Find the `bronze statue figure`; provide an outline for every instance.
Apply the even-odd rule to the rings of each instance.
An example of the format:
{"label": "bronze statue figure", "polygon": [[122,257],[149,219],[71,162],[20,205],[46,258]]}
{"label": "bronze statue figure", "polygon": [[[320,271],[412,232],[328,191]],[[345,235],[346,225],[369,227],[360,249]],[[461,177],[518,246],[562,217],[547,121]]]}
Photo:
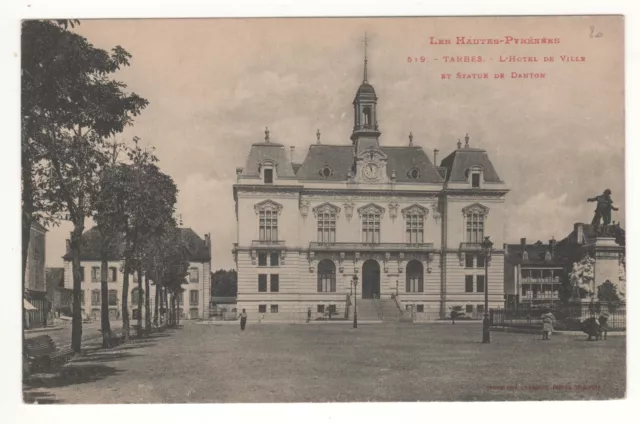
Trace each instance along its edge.
{"label": "bronze statue figure", "polygon": [[595,197],[587,199],[588,202],[597,202],[597,206],[595,212],[594,217],[591,224],[594,228],[599,228],[601,219],[602,219],[604,226],[609,226],[611,223],[611,211],[618,211],[618,208],[613,206],[613,201],[611,198],[611,190],[606,189],[603,194]]}

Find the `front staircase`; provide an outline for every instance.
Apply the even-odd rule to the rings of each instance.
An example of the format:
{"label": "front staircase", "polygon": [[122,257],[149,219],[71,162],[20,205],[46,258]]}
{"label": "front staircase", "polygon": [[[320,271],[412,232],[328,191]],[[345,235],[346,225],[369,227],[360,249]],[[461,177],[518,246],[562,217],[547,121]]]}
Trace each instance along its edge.
{"label": "front staircase", "polygon": [[377,303],[377,299],[357,299],[357,308],[358,320],[363,321],[380,321],[380,314]]}
{"label": "front staircase", "polygon": [[358,320],[367,321],[382,321],[386,322],[395,321],[399,321],[402,315],[397,303],[394,299],[358,299],[357,306]]}

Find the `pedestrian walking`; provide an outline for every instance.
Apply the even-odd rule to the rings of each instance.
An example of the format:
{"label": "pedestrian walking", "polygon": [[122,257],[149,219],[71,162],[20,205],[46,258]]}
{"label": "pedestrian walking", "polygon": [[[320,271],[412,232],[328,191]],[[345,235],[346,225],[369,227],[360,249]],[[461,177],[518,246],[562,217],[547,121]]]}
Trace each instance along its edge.
{"label": "pedestrian walking", "polygon": [[542,315],[543,324],[542,335],[542,339],[545,340],[550,340],[550,336],[553,332],[553,328],[554,316],[549,312]]}
{"label": "pedestrian walking", "polygon": [[305,322],[309,323],[311,319],[311,307],[308,307],[307,312],[307,321]]}
{"label": "pedestrian walking", "polygon": [[247,318],[247,316],[246,309],[243,309],[241,314],[240,315],[239,320],[240,318],[240,326],[242,331],[244,331],[246,326]]}

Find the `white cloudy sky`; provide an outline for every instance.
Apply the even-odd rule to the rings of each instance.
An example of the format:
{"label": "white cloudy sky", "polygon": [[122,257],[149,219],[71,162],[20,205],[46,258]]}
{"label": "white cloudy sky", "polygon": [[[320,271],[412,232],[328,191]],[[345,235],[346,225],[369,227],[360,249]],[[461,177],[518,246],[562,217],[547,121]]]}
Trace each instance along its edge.
{"label": "white cloudy sky", "polygon": [[[438,147],[441,158],[452,151],[458,138],[469,132],[472,146],[486,148],[501,178],[513,188],[507,197],[509,218],[506,224],[507,240],[563,238],[577,221],[590,221],[594,205],[585,200],[609,187],[618,206],[624,208],[624,107],[622,21],[615,17],[566,18],[457,18],[403,19],[115,20],[84,21],[77,30],[101,49],[121,45],[133,55],[132,66],[117,74],[131,89],[149,100],[150,104],[123,137],[129,140],[134,134],[156,147],[162,169],[174,178],[180,190],[178,208],[186,225],[200,233],[212,233],[214,269],[233,267],[231,251],[235,229],[232,190],[236,166],[243,166],[251,144],[262,140],[265,126],[269,126],[273,140],[296,147],[296,159],[301,161],[319,127],[324,143],[349,144],[353,96],[362,78],[362,38],[365,31],[370,35],[369,75],[379,97],[378,113],[383,145],[404,145],[411,130],[416,143],[430,152]],[[498,37],[508,35],[524,37],[561,37],[560,45],[482,46],[430,46],[428,37]],[[513,72],[546,72],[546,80],[440,80],[441,72]],[[59,267],[70,225],[64,224],[49,231],[47,265]],[[503,64],[498,61],[500,55],[555,56],[555,63]],[[443,64],[442,55],[483,55],[485,64]],[[584,63],[562,63],[559,55],[586,56]],[[427,63],[407,63],[407,57],[428,56]],[[592,25],[604,36],[595,39],[588,36]],[[613,217],[624,220],[624,209]]]}

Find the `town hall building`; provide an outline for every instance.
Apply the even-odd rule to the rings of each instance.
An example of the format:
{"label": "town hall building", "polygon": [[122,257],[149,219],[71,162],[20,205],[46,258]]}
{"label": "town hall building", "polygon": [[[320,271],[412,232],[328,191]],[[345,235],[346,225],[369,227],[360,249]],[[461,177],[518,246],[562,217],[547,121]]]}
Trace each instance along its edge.
{"label": "town hall building", "polygon": [[[350,317],[357,297],[358,314],[368,309],[368,302],[392,302],[399,310],[408,309],[429,319],[448,316],[453,306],[462,306],[470,317],[483,314],[484,290],[489,289],[489,308],[501,307],[504,303],[504,202],[508,189],[497,173],[485,150],[471,145],[469,137],[438,164],[437,149],[433,154],[433,163],[411,134],[406,146],[386,146],[378,122],[378,97],[367,76],[367,62],[365,54],[364,78],[354,97],[353,130],[349,141],[327,145],[317,132],[317,143],[310,146],[303,163],[294,163],[285,146],[271,140],[267,128],[264,141],[253,144],[243,167],[237,169],[237,183],[233,186],[237,223],[237,240],[233,248],[238,274],[238,310],[246,309],[250,319],[279,320],[299,319],[311,311],[313,318],[329,309],[337,316]],[[494,247],[486,282],[481,242],[489,235]]]}

